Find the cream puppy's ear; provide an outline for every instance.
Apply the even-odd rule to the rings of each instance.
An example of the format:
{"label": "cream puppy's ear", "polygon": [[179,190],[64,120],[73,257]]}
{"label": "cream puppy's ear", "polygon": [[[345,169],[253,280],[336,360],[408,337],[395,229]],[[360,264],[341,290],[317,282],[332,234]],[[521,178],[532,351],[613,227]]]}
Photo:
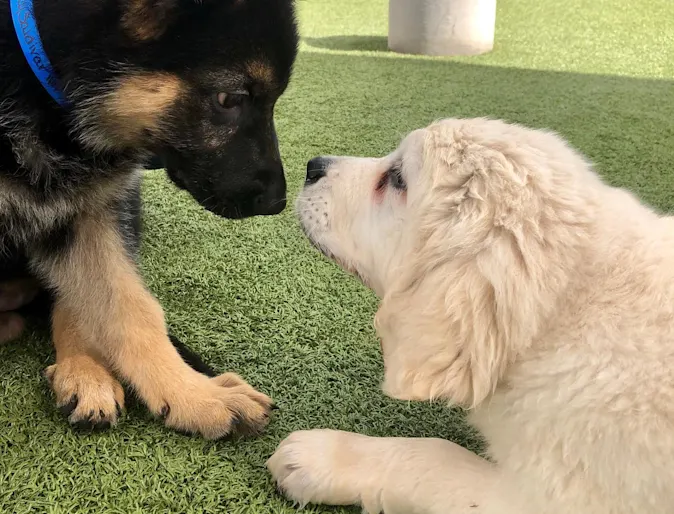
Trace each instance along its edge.
{"label": "cream puppy's ear", "polygon": [[[517,134],[501,133],[506,130],[525,130],[486,120],[473,120],[478,126],[453,120],[429,127],[424,149],[422,174],[426,193],[415,209],[410,227],[416,241],[396,281],[389,287],[376,316],[375,323],[382,342],[386,372],[383,388],[386,393],[397,398],[423,400],[441,398],[470,407],[477,405],[493,392],[509,364],[528,346],[553,308],[558,295],[567,285],[587,236],[588,204],[575,196],[575,179],[567,180],[548,165],[545,149],[509,141]],[[562,144],[560,153],[570,159],[569,165],[586,165]],[[541,145],[547,141],[560,150],[557,137],[547,134]]]}

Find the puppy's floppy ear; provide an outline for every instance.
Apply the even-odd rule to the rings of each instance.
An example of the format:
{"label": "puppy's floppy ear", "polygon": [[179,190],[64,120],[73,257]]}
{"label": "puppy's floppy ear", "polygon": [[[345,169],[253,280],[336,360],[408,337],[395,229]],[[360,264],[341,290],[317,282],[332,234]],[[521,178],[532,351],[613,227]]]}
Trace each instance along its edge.
{"label": "puppy's floppy ear", "polygon": [[477,141],[454,126],[439,125],[429,128],[424,151],[424,177],[427,193],[412,215],[416,217],[410,225],[417,230],[416,242],[400,275],[384,297],[375,321],[382,344],[386,367],[384,391],[396,398],[422,400],[442,398],[468,406],[476,406],[493,392],[508,366],[522,350],[528,347],[553,308],[559,293],[566,287],[583,241],[583,214],[570,227],[558,217],[557,207],[569,209],[570,205],[557,206],[546,194],[545,178],[532,173],[532,167],[546,165],[536,162],[536,153],[520,153],[520,149]]}

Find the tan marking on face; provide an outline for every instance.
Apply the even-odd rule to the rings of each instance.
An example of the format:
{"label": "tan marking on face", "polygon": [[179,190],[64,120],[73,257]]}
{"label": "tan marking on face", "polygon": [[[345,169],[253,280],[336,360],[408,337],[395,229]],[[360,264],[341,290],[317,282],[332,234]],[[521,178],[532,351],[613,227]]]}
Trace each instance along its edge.
{"label": "tan marking on face", "polygon": [[141,143],[145,132],[155,135],[161,132],[161,120],[165,113],[177,100],[184,88],[180,78],[167,73],[148,73],[140,75],[134,75],[123,79],[113,93],[102,99],[102,121],[111,137],[115,137],[120,143],[133,146]]}

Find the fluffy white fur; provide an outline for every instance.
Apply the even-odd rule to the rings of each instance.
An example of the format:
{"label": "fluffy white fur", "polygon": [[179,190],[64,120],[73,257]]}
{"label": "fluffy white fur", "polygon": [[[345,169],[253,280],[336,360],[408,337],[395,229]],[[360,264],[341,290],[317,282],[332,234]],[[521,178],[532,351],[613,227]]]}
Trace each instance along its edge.
{"label": "fluffy white fur", "polygon": [[[471,408],[471,421],[486,438],[493,464],[445,440],[379,439],[328,430],[296,432],[283,441],[267,465],[283,491],[298,503],[360,504],[370,513],[664,514],[674,511],[674,221],[641,204],[631,193],[605,185],[585,159],[554,134],[487,119],[447,119],[410,134],[392,154],[381,159],[333,158],[325,178],[305,188],[298,201],[299,216],[309,238],[324,252],[368,283],[383,299],[375,320],[385,363],[384,392],[398,399],[441,399]],[[408,191],[378,186],[393,163],[399,163]]]}

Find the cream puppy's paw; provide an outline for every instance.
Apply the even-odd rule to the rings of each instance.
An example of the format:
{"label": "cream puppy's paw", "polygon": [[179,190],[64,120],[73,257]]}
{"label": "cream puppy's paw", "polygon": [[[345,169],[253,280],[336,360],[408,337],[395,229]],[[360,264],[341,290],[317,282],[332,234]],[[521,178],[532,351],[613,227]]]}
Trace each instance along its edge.
{"label": "cream puppy's paw", "polygon": [[267,461],[267,466],[279,488],[288,498],[303,506],[309,503],[336,505],[349,505],[362,504],[366,512],[378,512],[376,497],[379,491],[377,484],[382,472],[378,457],[385,453],[386,440],[373,438],[353,433],[323,429],[293,432],[281,442],[273,456]]}

